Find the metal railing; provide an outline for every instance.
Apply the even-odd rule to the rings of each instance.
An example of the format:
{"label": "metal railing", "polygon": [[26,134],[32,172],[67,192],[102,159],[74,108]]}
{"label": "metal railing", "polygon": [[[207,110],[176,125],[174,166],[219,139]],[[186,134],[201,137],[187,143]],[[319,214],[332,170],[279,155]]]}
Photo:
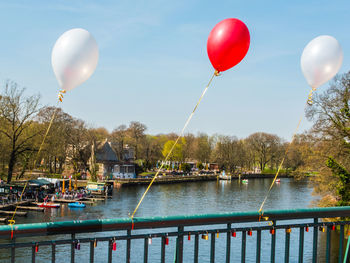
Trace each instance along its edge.
{"label": "metal railing", "polygon": [[[305,236],[311,241],[310,250],[312,262],[319,262],[318,258],[323,258],[325,262],[331,262],[331,237],[333,232],[339,234],[338,262],[343,262],[344,252],[344,228],[348,226],[350,222],[342,219],[350,216],[350,207],[331,207],[329,208],[321,208],[286,210],[274,210],[266,211],[262,214],[255,212],[243,212],[199,215],[137,218],[108,219],[40,223],[0,226],[0,250],[7,253],[0,253],[7,261],[16,262],[16,251],[20,249],[22,261],[28,262],[30,258],[33,263],[41,256],[39,249],[45,248],[45,257],[52,262],[56,262],[57,247],[64,247],[64,255],[68,257],[72,263],[78,258],[76,254],[84,244],[88,244],[89,249],[88,253],[90,262],[112,262],[118,244],[123,243],[124,248],[119,250],[119,254],[123,250],[125,256],[123,260],[131,262],[132,252],[137,251],[136,262],[148,262],[150,257],[150,246],[153,240],[159,240],[160,245],[157,250],[159,255],[157,262],[169,262],[166,258],[166,250],[170,249],[169,238],[173,241],[174,262],[203,262],[200,258],[200,240],[208,240],[207,244],[209,248],[208,262],[214,262],[217,258],[216,252],[218,248],[227,252],[219,254],[223,257],[219,262],[267,262],[275,262],[277,253],[280,261],[282,257],[284,262],[290,262],[291,252],[302,263],[305,259]],[[276,245],[283,246],[279,242],[276,244],[276,236],[282,236],[284,243],[284,252],[282,256],[276,252]],[[319,248],[319,232],[325,232],[326,238],[326,245],[324,250]],[[97,260],[95,253],[96,248],[99,243],[106,244],[107,250],[100,252]],[[194,238],[190,253],[186,247],[186,254],[184,254],[184,242],[185,238],[189,241]],[[231,249],[237,249],[237,238],[239,241],[240,259],[233,258]],[[269,257],[262,259],[262,243],[265,255],[267,245],[262,242],[269,243]],[[132,250],[132,243],[136,240],[142,240],[143,244]],[[252,240],[249,241],[249,247],[247,247],[247,238],[254,236],[254,251],[252,251]],[[224,234],[224,239],[217,241],[220,234]],[[296,242],[293,246],[293,251],[290,250],[292,241]],[[249,261],[246,255],[249,248]],[[139,252],[143,246],[143,253]],[[68,263],[68,258],[63,261]],[[236,245],[233,246],[233,238]],[[23,254],[27,255],[23,260]],[[291,240],[292,231],[294,235]]]}

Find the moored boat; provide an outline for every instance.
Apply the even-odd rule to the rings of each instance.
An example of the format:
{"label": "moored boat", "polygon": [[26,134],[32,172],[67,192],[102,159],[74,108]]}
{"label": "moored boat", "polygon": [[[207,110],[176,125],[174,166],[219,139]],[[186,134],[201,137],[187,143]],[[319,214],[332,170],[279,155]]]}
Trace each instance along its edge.
{"label": "moored boat", "polygon": [[76,202],[72,203],[70,203],[69,202],[68,207],[73,208],[85,208],[86,206],[84,203]]}
{"label": "moored boat", "polygon": [[43,203],[39,203],[36,205],[40,207],[51,208],[60,208],[60,204],[58,204],[50,202],[44,202]]}
{"label": "moored boat", "polygon": [[248,179],[243,179],[242,182],[244,184],[248,184]]}

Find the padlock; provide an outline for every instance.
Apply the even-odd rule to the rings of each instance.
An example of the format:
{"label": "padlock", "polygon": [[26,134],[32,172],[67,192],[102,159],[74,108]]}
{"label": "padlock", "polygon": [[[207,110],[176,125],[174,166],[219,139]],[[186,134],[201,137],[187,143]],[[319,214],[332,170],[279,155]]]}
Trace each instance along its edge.
{"label": "padlock", "polygon": [[231,232],[232,237],[236,237],[236,232],[234,231]]}

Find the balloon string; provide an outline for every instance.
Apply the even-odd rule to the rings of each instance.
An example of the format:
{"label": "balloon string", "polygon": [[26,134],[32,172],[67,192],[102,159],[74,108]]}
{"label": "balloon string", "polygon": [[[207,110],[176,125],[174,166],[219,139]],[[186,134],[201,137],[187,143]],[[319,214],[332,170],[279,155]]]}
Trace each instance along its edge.
{"label": "balloon string", "polygon": [[[262,214],[263,207],[274,185],[281,169],[291,145],[292,145],[303,118],[304,114],[304,112],[302,112],[301,116],[300,116],[298,124],[292,136],[292,138],[285,151],[284,156],[279,166],[275,176],[265,197],[258,211],[258,212]],[[307,102],[306,103],[304,109],[308,106],[311,106],[312,104],[312,93],[317,89],[313,87],[312,88],[308,96]],[[310,102],[310,95],[311,97],[311,105]]]}
{"label": "balloon string", "polygon": [[163,167],[165,162],[167,162],[173,151],[178,142],[183,135],[185,130],[193,116],[200,103],[208,89],[212,81],[215,76],[218,76],[218,71],[215,71],[207,85],[203,91],[198,101],[190,115],[184,125],[179,135],[172,146],[166,157],[162,162],[156,173],[147,188],[143,194],[134,211],[131,216],[132,221],[133,219],[135,214],[145,197],[150,188],[155,180],[159,174],[159,173]]}
{"label": "balloon string", "polygon": [[309,93],[308,97],[307,104],[311,106],[313,103],[313,92],[317,89],[314,87],[313,86]]}
{"label": "balloon string", "polygon": [[[35,169],[36,163],[44,144],[48,134],[50,130],[56,115],[58,110],[58,103],[59,103],[58,101],[55,110],[52,115],[47,129],[44,136],[37,153],[33,163],[33,167],[30,171],[29,177],[31,177],[33,172],[33,169]],[[12,217],[9,221],[9,222],[11,226],[15,224],[15,220],[14,219],[18,206],[18,204],[17,204],[13,213]],[[61,94],[66,92],[64,91],[66,90],[61,90],[59,93],[58,97],[60,102],[62,102],[63,95]],[[20,199],[21,200],[23,194],[28,184],[28,181],[27,181],[23,189],[21,194]]]}

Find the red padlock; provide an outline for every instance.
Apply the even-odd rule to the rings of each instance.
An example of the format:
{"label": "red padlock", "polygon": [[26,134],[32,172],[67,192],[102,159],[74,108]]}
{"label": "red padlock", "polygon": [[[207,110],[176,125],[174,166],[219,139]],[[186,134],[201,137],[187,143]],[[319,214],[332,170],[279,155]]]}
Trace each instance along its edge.
{"label": "red padlock", "polygon": [[274,229],[270,229],[270,234],[274,235],[275,233],[275,229],[273,228]]}
{"label": "red padlock", "polygon": [[37,253],[39,251],[39,247],[37,243],[35,247],[35,252]]}
{"label": "red padlock", "polygon": [[191,236],[189,232],[188,236],[188,240],[191,240]]}
{"label": "red padlock", "polygon": [[248,232],[248,236],[252,236],[252,231],[250,229]]}
{"label": "red padlock", "polygon": [[165,241],[165,245],[168,245],[169,244],[169,240],[167,236],[166,235]]}
{"label": "red padlock", "polygon": [[116,244],[117,245],[115,241],[114,241],[112,245],[112,250],[115,251],[116,251],[116,246],[117,248]]}
{"label": "red padlock", "polygon": [[331,230],[335,231],[333,230],[335,230],[335,225],[332,225]]}
{"label": "red padlock", "polygon": [[307,232],[309,231],[309,227],[307,225],[305,228],[306,233]]}
{"label": "red padlock", "polygon": [[236,237],[236,232],[234,230],[231,235],[233,236],[231,237]]}

